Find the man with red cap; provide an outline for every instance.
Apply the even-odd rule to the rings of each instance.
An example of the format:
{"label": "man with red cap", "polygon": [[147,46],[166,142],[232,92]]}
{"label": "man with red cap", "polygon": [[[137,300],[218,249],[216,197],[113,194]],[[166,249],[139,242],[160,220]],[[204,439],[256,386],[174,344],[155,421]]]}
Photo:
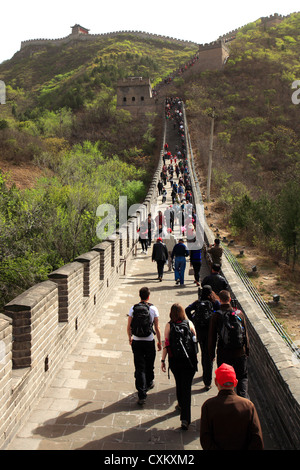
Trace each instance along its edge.
{"label": "man with red cap", "polygon": [[264,445],[261,427],[258,415],[254,404],[246,398],[241,397],[237,395],[234,389],[237,385],[237,381],[235,371],[233,367],[224,363],[215,371],[215,383],[219,391],[217,396],[206,400],[202,406],[201,412],[200,433],[200,440],[203,450],[264,450]]}

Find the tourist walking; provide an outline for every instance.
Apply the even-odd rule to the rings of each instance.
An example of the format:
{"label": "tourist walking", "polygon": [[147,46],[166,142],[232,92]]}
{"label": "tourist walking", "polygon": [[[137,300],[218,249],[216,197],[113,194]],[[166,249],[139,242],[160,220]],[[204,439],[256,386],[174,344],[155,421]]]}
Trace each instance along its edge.
{"label": "tourist walking", "polygon": [[174,268],[175,274],[175,280],[176,284],[184,285],[184,276],[186,265],[186,257],[189,256],[189,252],[185,244],[184,243],[183,239],[180,239],[173,249],[171,256],[172,261],[172,263],[175,257],[175,264]]}
{"label": "tourist walking", "polygon": [[177,244],[177,240],[173,233],[171,228],[170,227],[167,231],[168,233],[165,239],[164,238],[164,242],[166,245],[168,253],[168,271],[172,271],[173,267],[172,257],[171,257],[174,246]]}
{"label": "tourist walking", "polygon": [[210,323],[208,342],[208,348],[211,361],[217,356],[217,365],[219,367],[223,363],[233,366],[238,380],[237,390],[237,394],[248,399],[248,369],[249,341],[246,320],[243,312],[239,310],[235,310],[231,305],[231,299],[229,291],[221,291],[218,296],[220,301],[220,309],[213,313]]}
{"label": "tourist walking", "polygon": [[235,451],[264,450],[264,443],[260,421],[255,406],[250,400],[238,396],[234,390],[237,384],[237,379],[233,367],[224,363],[215,372],[215,381],[218,391],[218,395],[205,401],[201,409],[200,432],[200,440],[203,450]]}
{"label": "tourist walking", "polygon": [[141,222],[140,229],[138,230],[139,236],[139,242],[141,243],[142,253],[143,253],[147,254],[148,244],[148,222],[149,221],[145,220]]}
{"label": "tourist walking", "polygon": [[210,285],[211,286],[213,291],[218,295],[218,293],[222,290],[228,290],[229,287],[227,282],[225,278],[221,275],[220,274],[220,265],[213,264],[211,270],[211,274],[207,276],[202,280],[201,284],[202,286],[206,285]]}
{"label": "tourist walking", "polygon": [[[196,241],[196,239],[195,239],[190,243],[192,244],[187,244],[189,250],[190,258],[190,262],[192,266],[194,275],[194,284],[195,282],[197,286],[200,286],[200,273],[202,261],[202,250]],[[189,247],[191,246],[192,248]]]}
{"label": "tourist walking", "polygon": [[221,266],[222,262],[223,249],[220,244],[220,238],[219,240],[218,238],[214,240],[214,244],[210,246],[207,250],[207,253],[211,256],[212,264],[216,264]]}
{"label": "tourist walking", "polygon": [[147,220],[148,226],[148,247],[150,247],[152,242],[152,235],[154,231],[155,227],[155,225],[151,215],[149,212]]}
{"label": "tourist walking", "polygon": [[148,390],[154,387],[154,363],[156,355],[155,343],[153,327],[157,338],[157,347],[160,352],[161,348],[161,337],[159,323],[159,313],[157,308],[149,302],[150,294],[150,289],[147,287],[142,287],[139,292],[140,302],[131,307],[128,317],[127,330],[130,346],[131,344],[134,359],[135,371],[135,384],[138,394],[138,404],[143,405],[146,399]]}
{"label": "tourist walking", "polygon": [[205,389],[208,390],[211,388],[213,364],[213,361],[210,356],[208,348],[208,338],[210,321],[214,311],[220,309],[220,304],[217,299],[210,286],[204,286],[202,290],[199,289],[199,296],[197,300],[188,306],[185,310],[187,316],[193,323],[195,327],[197,335],[197,339],[199,343],[201,352],[202,375]]}
{"label": "tourist walking", "polygon": [[178,403],[176,408],[180,411],[181,429],[187,430],[191,421],[191,391],[193,378],[197,369],[196,331],[192,322],[188,320],[182,305],[177,303],[172,305],[170,312],[170,320],[166,325],[164,335],[165,346],[162,353],[161,367],[163,372],[166,372],[166,366],[165,361],[168,353],[168,358],[169,366],[174,376],[176,385],[176,395]]}
{"label": "tourist walking", "polygon": [[159,237],[156,242],[153,246],[152,253],[152,262],[156,261],[157,265],[158,279],[161,283],[163,277],[164,267],[168,259],[168,250],[161,237]]}

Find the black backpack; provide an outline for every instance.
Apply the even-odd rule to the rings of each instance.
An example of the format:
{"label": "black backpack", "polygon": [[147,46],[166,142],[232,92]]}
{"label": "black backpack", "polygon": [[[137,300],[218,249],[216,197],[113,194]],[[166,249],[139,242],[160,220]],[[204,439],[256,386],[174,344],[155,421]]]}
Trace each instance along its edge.
{"label": "black backpack", "polygon": [[197,303],[193,317],[193,322],[195,326],[196,330],[196,331],[200,329],[208,328],[211,316],[214,312],[212,303],[208,300],[199,300]]}
{"label": "black backpack", "polygon": [[133,312],[131,324],[131,328],[132,334],[138,337],[146,337],[153,333],[153,322],[151,321],[150,308],[151,304],[143,302],[133,305]]}
{"label": "black backpack", "polygon": [[224,349],[238,349],[243,347],[245,343],[245,330],[244,325],[242,319],[240,315],[240,310],[233,310],[231,311],[223,312],[219,312],[221,315],[221,323],[219,333],[219,335],[223,343]]}
{"label": "black backpack", "polygon": [[169,337],[170,349],[170,357],[179,359],[186,358],[189,362],[193,368],[197,362],[197,343],[193,341],[193,336],[189,326],[189,322],[186,320],[184,320],[180,323],[170,322],[170,333]]}

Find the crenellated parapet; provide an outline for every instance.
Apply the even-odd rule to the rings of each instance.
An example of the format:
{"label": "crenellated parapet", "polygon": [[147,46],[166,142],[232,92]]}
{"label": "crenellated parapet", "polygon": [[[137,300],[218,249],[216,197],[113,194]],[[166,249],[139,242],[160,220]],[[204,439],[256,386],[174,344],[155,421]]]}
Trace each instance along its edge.
{"label": "crenellated parapet", "polygon": [[27,47],[32,46],[45,46],[50,45],[59,46],[74,41],[93,41],[105,38],[113,38],[121,35],[122,36],[133,35],[139,37],[143,39],[154,39],[178,43],[184,46],[195,45],[197,44],[192,41],[189,41],[167,36],[145,32],[140,31],[126,30],[118,31],[106,33],[96,34],[71,34],[63,38],[57,39],[33,39],[25,40],[21,42],[21,50]]}

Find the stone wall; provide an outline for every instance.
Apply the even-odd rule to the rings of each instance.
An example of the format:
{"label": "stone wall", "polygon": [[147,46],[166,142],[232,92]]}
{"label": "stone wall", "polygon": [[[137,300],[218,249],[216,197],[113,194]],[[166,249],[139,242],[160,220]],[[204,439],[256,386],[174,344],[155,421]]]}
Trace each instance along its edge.
{"label": "stone wall", "polygon": [[132,35],[137,36],[143,39],[154,39],[172,42],[173,43],[179,43],[185,46],[196,44],[195,42],[178,39],[171,37],[155,34],[145,32],[137,31],[124,30],[124,31],[113,32],[100,34],[79,34],[77,35],[71,34],[63,38],[57,39],[35,39],[25,40],[21,42],[21,50],[29,46],[43,46],[48,45],[59,46],[74,41],[93,41],[104,38],[112,38],[120,36],[125,36]]}
{"label": "stone wall", "polygon": [[150,79],[144,79],[141,77],[130,77],[132,78],[123,79],[119,80],[117,84],[117,109],[124,109],[129,111],[135,115],[144,114],[148,112],[156,112],[160,109],[161,105],[156,99],[152,97],[152,91],[151,86]]}
{"label": "stone wall", "polygon": [[[67,355],[74,347],[94,316],[99,310],[116,284],[136,255],[137,241],[137,231],[140,221],[156,202],[157,188],[162,162],[162,155],[160,155],[159,163],[145,200],[134,213],[130,215],[126,223],[104,241],[91,248],[90,252],[78,256],[74,261],[49,274],[49,279],[29,289],[7,304],[4,308],[4,313],[0,315],[0,448],[5,448],[19,428],[23,425],[36,402],[50,383]],[[165,135],[164,133],[162,148],[164,144]]]}

